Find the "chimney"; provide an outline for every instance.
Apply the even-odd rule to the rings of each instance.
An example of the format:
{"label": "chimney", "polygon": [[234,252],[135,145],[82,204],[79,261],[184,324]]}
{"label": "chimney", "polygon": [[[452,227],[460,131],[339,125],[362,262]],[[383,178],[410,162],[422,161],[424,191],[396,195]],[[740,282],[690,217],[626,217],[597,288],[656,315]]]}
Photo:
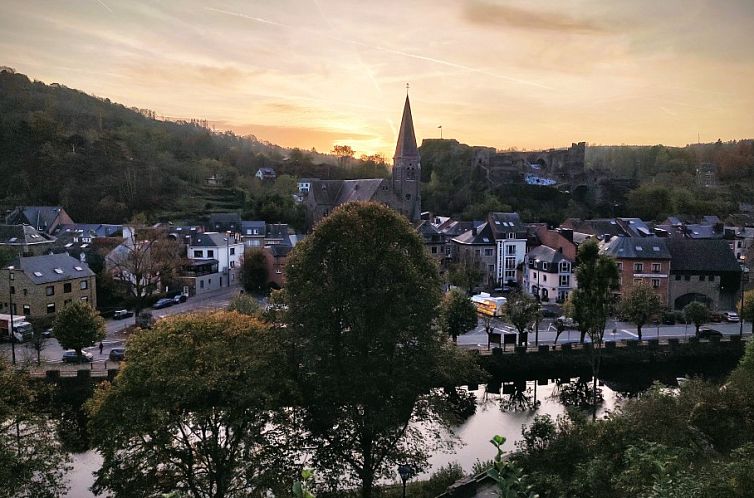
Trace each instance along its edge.
{"label": "chimney", "polygon": [[569,228],[562,228],[562,227],[557,229],[558,233],[570,242],[573,242],[573,229]]}
{"label": "chimney", "polygon": [[612,238],[612,235],[608,234],[604,234],[603,239],[605,242],[609,242]]}
{"label": "chimney", "polygon": [[477,228],[475,227],[473,227],[471,231],[473,236],[477,236]]}

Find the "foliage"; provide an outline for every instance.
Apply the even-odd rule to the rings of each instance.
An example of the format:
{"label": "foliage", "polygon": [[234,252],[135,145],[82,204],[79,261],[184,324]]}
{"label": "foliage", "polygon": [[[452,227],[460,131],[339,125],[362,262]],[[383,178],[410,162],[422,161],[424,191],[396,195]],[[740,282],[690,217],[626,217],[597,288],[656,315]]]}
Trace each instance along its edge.
{"label": "foliage", "polygon": [[244,253],[240,270],[241,281],[244,288],[247,292],[258,293],[262,293],[267,289],[267,285],[269,278],[266,258],[262,249],[255,248],[253,249],[247,249]]}
{"label": "foliage", "polygon": [[279,410],[281,389],[285,383],[284,361],[275,339],[259,320],[232,311],[174,316],[159,321],[152,330],[133,336],[129,342],[129,359],[112,383],[100,386],[88,406],[95,445],[105,461],[96,475],[95,492],[108,492],[116,496],[147,496],[175,490],[194,496],[231,497],[262,496],[267,488],[289,487],[289,482],[282,482],[287,471],[285,452],[285,435]]}
{"label": "foliage", "polygon": [[523,472],[517,465],[508,460],[503,458],[504,454],[502,447],[506,440],[503,436],[497,435],[491,439],[491,443],[496,447],[497,453],[494,459],[494,464],[493,468],[488,470],[487,474],[497,482],[497,495],[503,498],[538,498],[539,495],[533,493],[530,486],[526,484]]}
{"label": "foliage", "polygon": [[292,334],[289,346],[295,365],[302,415],[300,419],[317,473],[330,488],[345,487],[359,482],[364,497],[370,496],[376,480],[392,475],[398,463],[407,464],[418,471],[425,467],[429,450],[445,441],[424,437],[429,426],[440,432],[445,426],[427,396],[431,388],[459,370],[456,353],[451,354],[445,338],[433,325],[440,299],[440,281],[436,266],[427,253],[421,240],[405,218],[386,207],[373,203],[351,203],[339,207],[319,224],[313,233],[292,250],[287,267],[285,329]]}
{"label": "foliage", "polygon": [[740,301],[738,304],[738,310],[741,319],[750,322],[754,322],[754,289],[744,292],[744,305],[742,310],[741,308]]}
{"label": "foliage", "polygon": [[79,301],[73,301],[66,305],[58,312],[53,325],[56,338],[62,347],[66,349],[74,349],[80,356],[82,348],[90,346],[105,338],[105,322],[95,309],[87,302]]}
{"label": "foliage", "polygon": [[51,498],[63,495],[67,489],[66,473],[70,470],[70,458],[63,448],[55,433],[55,424],[42,412],[34,404],[36,394],[32,388],[25,372],[15,372],[4,360],[0,360],[0,463],[0,478],[3,484],[0,496],[27,498]]}
{"label": "foliage", "polygon": [[477,286],[483,278],[484,274],[477,263],[471,259],[463,256],[461,260],[453,263],[449,267],[448,276],[448,280],[450,284],[466,290],[471,294],[475,286]]}
{"label": "foliage", "polygon": [[292,491],[295,498],[316,498],[314,494],[310,491],[308,482],[312,480],[314,474],[312,470],[308,469],[302,469],[301,474],[301,481],[295,481],[292,487]]}
{"label": "foliage", "polygon": [[654,316],[661,311],[662,303],[658,295],[651,286],[644,283],[633,284],[633,286],[622,294],[620,302],[618,306],[619,313],[623,318],[636,325],[639,340],[642,340],[642,327]]}
{"label": "foliage", "polygon": [[475,306],[471,301],[463,292],[456,290],[451,290],[444,295],[442,302],[440,312],[440,321],[443,331],[456,342],[458,336],[467,332],[477,325],[477,314]]}
{"label": "foliage", "polygon": [[528,334],[527,330],[535,321],[540,314],[540,306],[534,297],[522,292],[515,292],[510,295],[505,305],[505,315],[518,331],[518,345],[526,346],[528,338]]}
{"label": "foliage", "polygon": [[694,323],[696,329],[696,333],[698,336],[700,327],[709,320],[710,314],[709,308],[703,303],[694,301],[688,304],[684,307],[683,312],[687,323]]}
{"label": "foliage", "polygon": [[227,309],[229,311],[234,311],[243,315],[261,317],[262,313],[262,308],[258,300],[253,296],[246,294],[239,294],[231,299]]}
{"label": "foliage", "polygon": [[4,246],[0,246],[0,268],[5,268],[12,263],[14,259],[18,256],[16,251],[12,247]]}

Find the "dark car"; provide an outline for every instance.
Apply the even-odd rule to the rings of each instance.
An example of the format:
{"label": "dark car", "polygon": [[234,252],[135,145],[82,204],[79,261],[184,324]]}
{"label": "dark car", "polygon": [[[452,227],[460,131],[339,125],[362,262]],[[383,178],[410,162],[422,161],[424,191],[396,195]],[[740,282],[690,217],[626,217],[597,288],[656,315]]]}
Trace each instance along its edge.
{"label": "dark car", "polygon": [[116,310],[113,314],[113,319],[118,320],[127,318],[135,316],[134,315],[134,313],[125,309],[121,309],[123,310]]}
{"label": "dark car", "polygon": [[175,304],[175,300],[168,298],[162,298],[157,301],[152,307],[154,309],[160,309],[169,307]]}
{"label": "dark car", "polygon": [[63,362],[78,363],[93,362],[93,356],[91,353],[84,351],[81,352],[81,355],[78,355],[75,350],[68,350],[63,353],[62,360]]}
{"label": "dark car", "polygon": [[121,347],[117,348],[112,348],[109,354],[109,359],[113,361],[121,361],[125,359],[125,348]]}
{"label": "dark car", "polygon": [[701,339],[710,339],[713,337],[722,338],[723,334],[719,331],[712,329],[707,328],[703,328],[699,330],[698,337]]}
{"label": "dark car", "polygon": [[175,304],[186,302],[187,298],[185,295],[181,294],[180,294],[173,297],[173,300]]}

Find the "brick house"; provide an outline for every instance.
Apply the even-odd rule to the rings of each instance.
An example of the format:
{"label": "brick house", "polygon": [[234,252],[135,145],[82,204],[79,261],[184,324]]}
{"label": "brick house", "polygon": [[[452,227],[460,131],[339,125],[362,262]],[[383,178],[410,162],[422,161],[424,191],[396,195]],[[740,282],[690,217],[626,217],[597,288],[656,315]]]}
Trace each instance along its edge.
{"label": "brick house", "polygon": [[11,309],[9,298],[12,297],[13,313],[28,316],[53,316],[68,303],[74,300],[86,301],[96,308],[96,286],[95,275],[86,264],[66,254],[51,254],[47,255],[18,258],[0,272],[0,309],[4,313],[9,313]]}
{"label": "brick house", "polygon": [[285,284],[285,267],[287,259],[292,247],[288,245],[277,244],[268,246],[263,249],[267,266],[268,282],[273,288],[282,288]]}
{"label": "brick house", "polygon": [[671,255],[666,244],[666,239],[655,237],[607,237],[601,243],[601,252],[614,258],[617,262],[620,276],[618,293],[621,294],[629,289],[636,283],[643,282],[651,286],[665,305],[669,304],[669,277],[671,269]]}

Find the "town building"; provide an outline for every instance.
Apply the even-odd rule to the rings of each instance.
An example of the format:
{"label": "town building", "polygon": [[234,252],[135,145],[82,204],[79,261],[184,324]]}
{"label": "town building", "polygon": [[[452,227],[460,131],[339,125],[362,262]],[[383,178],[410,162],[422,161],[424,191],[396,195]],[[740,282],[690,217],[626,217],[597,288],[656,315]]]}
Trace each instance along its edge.
{"label": "town building", "polygon": [[16,254],[22,256],[27,256],[42,255],[51,249],[55,242],[55,238],[44,232],[40,232],[30,225],[20,225],[0,225],[0,247],[10,249]]}
{"label": "town building", "polygon": [[0,272],[0,300],[2,313],[10,313],[28,316],[53,316],[67,304],[75,300],[86,301],[96,308],[96,284],[95,275],[86,264],[66,254],[50,254],[44,255],[18,258]]}
{"label": "town building", "polygon": [[206,232],[193,235],[187,249],[187,257],[191,260],[216,260],[218,264],[219,278],[219,287],[231,285],[236,282],[244,250],[243,240],[236,234],[232,234],[213,232]]}
{"label": "town building", "polygon": [[272,168],[267,167],[263,167],[258,169],[255,175],[259,180],[265,181],[274,181],[276,178],[276,171]]}
{"label": "town building", "polygon": [[446,260],[448,259],[447,243],[449,238],[428,220],[421,220],[416,226],[416,230],[424,242],[428,252],[431,256],[438,264],[441,270],[445,267]]}
{"label": "town building", "polygon": [[240,234],[244,244],[248,248],[259,247],[261,248],[264,244],[266,233],[266,223],[263,221],[241,221],[241,225]]}
{"label": "town building", "polygon": [[724,311],[735,310],[740,288],[742,270],[740,262],[736,258],[727,241],[720,239],[693,239],[678,238],[667,240],[666,244],[672,259],[669,287],[669,304],[672,309],[680,310],[692,301],[704,302],[710,309]]}
{"label": "town building", "polygon": [[242,223],[241,217],[239,213],[232,212],[230,213],[214,213],[209,216],[208,222],[206,228],[207,231],[218,232],[237,232],[241,229]]}
{"label": "town building", "polygon": [[495,281],[498,286],[510,285],[518,282],[517,270],[523,263],[526,254],[527,246],[528,229],[521,221],[518,213],[491,212],[488,217],[487,223],[491,230],[496,244]]}
{"label": "town building", "polygon": [[480,227],[475,227],[452,239],[451,243],[454,247],[452,253],[456,262],[462,265],[471,265],[477,268],[481,274],[481,278],[477,284],[486,287],[494,287],[496,280],[496,266],[497,262],[496,245],[492,230],[489,223],[483,223]]}
{"label": "town building", "polygon": [[182,269],[180,279],[183,285],[183,294],[190,296],[200,295],[207,292],[221,288],[222,279],[222,275],[219,271],[219,262],[215,259],[193,259],[186,262]]}
{"label": "town building", "polygon": [[6,218],[6,224],[13,225],[23,224],[30,225],[40,232],[51,235],[55,232],[59,225],[73,224],[74,222],[66,212],[64,208],[60,206],[21,206],[14,209]]}
{"label": "town building", "polygon": [[285,285],[285,268],[289,254],[292,249],[290,245],[277,244],[268,246],[263,249],[267,268],[268,281],[268,285],[273,288],[279,289]]}
{"label": "town building", "polygon": [[313,182],[319,181],[319,178],[298,178],[297,185],[299,194],[307,194],[311,189]]}
{"label": "town building", "polygon": [[631,289],[634,285],[642,282],[654,289],[661,301],[667,305],[669,301],[669,276],[671,269],[671,256],[666,244],[668,239],[656,237],[614,237],[606,236],[600,244],[601,252],[615,259],[618,266],[620,279],[618,293],[621,294]]}
{"label": "town building", "polygon": [[577,285],[574,270],[575,260],[567,258],[563,252],[544,245],[541,245],[530,250],[526,255],[524,266],[524,287],[527,293],[538,297],[540,301],[545,302],[553,301],[562,304]]}

